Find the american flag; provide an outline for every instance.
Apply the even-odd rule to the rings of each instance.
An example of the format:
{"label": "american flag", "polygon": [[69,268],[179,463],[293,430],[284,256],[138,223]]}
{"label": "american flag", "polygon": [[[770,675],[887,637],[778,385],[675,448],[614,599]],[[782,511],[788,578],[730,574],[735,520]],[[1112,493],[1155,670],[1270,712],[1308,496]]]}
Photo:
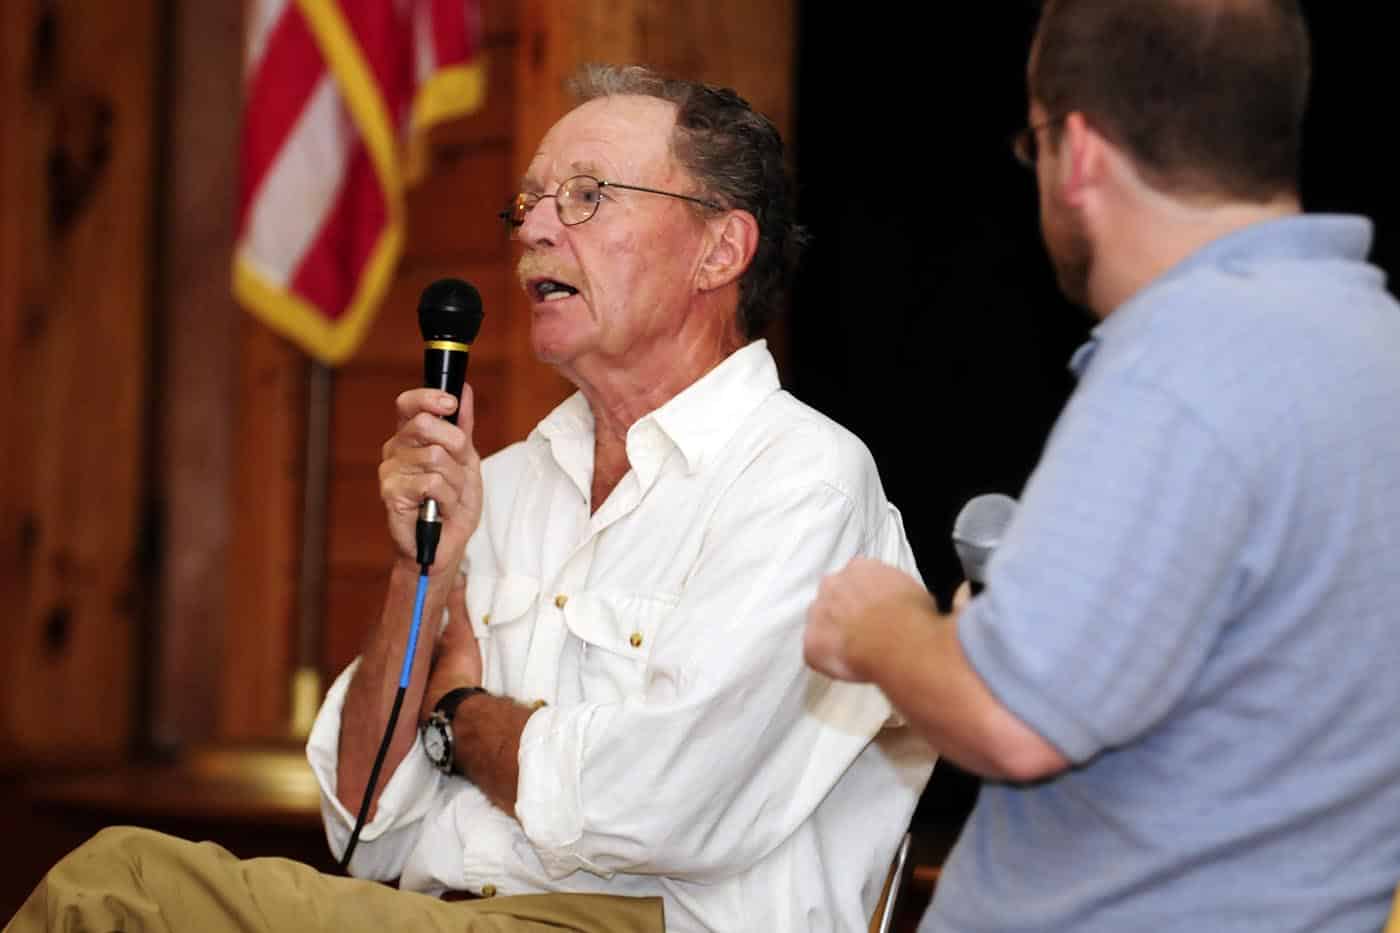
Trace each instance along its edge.
{"label": "american flag", "polygon": [[391,282],[403,242],[403,190],[421,174],[423,134],[432,125],[479,108],[486,92],[479,0],[252,0],[248,6],[238,231],[233,270],[234,290],[241,304],[316,358],[331,365],[345,361],[357,347]]}

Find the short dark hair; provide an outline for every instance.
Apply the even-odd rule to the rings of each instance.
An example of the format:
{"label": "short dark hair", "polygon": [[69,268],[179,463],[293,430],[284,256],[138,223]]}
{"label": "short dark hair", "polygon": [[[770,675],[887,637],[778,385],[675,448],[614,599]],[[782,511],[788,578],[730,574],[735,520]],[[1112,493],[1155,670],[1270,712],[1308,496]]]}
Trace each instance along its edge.
{"label": "short dark hair", "polygon": [[1261,202],[1298,191],[1303,119],[1309,92],[1311,57],[1308,28],[1297,0],[1047,0],[1042,11],[1028,74],[1029,92],[1051,118],[1076,111],[1128,153],[1153,187],[1175,193],[1208,194]]}
{"label": "short dark hair", "polygon": [[786,304],[806,233],[796,221],[795,186],[785,161],[783,141],[775,125],[733,90],[665,76],[643,66],[585,65],[570,81],[570,89],[581,102],[612,95],[638,95],[659,98],[677,106],[677,118],[670,151],[701,188],[696,195],[731,209],[742,209],[755,216],[760,234],[755,256],[740,281],[738,319],[746,338],[756,336]]}

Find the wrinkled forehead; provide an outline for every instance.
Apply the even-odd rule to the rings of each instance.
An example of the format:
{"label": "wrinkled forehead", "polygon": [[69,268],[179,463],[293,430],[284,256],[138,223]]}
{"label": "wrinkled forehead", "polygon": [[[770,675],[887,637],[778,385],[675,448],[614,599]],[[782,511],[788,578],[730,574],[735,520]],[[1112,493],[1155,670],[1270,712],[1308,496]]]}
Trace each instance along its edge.
{"label": "wrinkled forehead", "polygon": [[575,174],[591,174],[605,180],[642,184],[665,181],[679,171],[671,153],[670,142],[676,116],[676,106],[659,98],[631,95],[619,95],[594,99],[579,106],[560,119],[545,136],[527,170],[525,180],[527,186],[546,189]]}

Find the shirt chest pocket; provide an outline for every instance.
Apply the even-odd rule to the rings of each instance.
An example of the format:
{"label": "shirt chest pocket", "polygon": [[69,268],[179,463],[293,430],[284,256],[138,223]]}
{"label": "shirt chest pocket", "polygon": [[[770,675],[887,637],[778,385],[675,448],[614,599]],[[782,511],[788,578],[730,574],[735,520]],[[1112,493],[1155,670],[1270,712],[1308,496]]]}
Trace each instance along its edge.
{"label": "shirt chest pocket", "polygon": [[468,614],[482,654],[484,687],[493,692],[505,692],[508,672],[517,672],[524,664],[529,644],[529,625],[522,624],[531,616],[539,589],[536,578],[515,574],[499,576],[476,575],[469,577],[466,598]]}
{"label": "shirt chest pocket", "polygon": [[642,695],[656,639],[665,619],[675,608],[677,601],[675,597],[604,592],[584,592],[571,597],[563,608],[566,623],[571,633],[581,642],[579,658],[580,685],[586,702],[608,702]]}

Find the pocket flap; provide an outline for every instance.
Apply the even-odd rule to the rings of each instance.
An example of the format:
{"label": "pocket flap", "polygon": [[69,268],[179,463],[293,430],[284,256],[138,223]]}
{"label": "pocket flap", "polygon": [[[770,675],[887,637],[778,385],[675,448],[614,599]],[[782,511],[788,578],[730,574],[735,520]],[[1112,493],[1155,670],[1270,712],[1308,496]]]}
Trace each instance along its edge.
{"label": "pocket flap", "polygon": [[677,602],[675,598],[601,592],[583,592],[570,597],[563,610],[566,623],[573,634],[590,645],[643,663],[649,658],[654,640],[664,619],[674,608]]}
{"label": "pocket flap", "polygon": [[526,617],[533,606],[539,590],[538,581],[531,577],[515,574],[507,574],[502,577],[475,575],[468,578],[466,601],[473,628],[478,637],[488,637],[492,628],[510,624]]}

